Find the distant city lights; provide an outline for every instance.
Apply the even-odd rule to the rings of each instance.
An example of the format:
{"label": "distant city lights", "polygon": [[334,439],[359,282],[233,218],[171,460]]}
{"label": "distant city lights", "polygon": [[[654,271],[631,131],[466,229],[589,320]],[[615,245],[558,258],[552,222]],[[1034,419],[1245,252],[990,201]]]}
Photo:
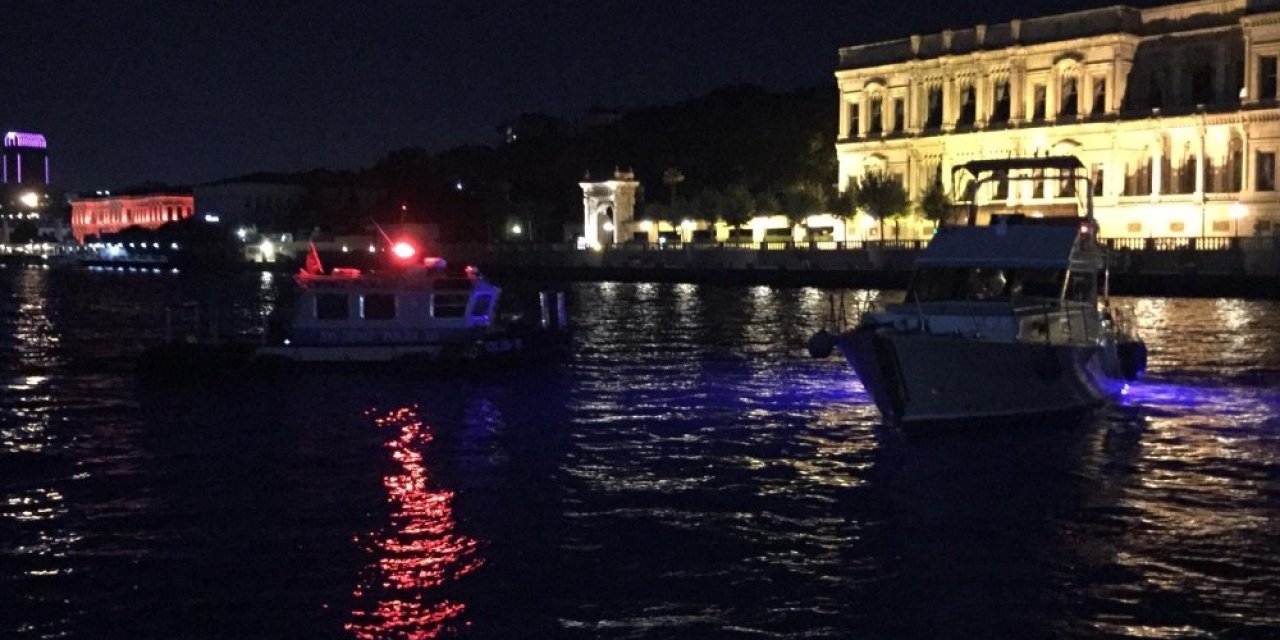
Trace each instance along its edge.
{"label": "distant city lights", "polygon": [[217,214],[211,213],[207,213],[203,216],[206,223],[220,223],[220,216]]}
{"label": "distant city lights", "polygon": [[32,191],[29,191],[22,194],[19,199],[22,204],[29,208],[38,207],[40,198],[38,194]]}

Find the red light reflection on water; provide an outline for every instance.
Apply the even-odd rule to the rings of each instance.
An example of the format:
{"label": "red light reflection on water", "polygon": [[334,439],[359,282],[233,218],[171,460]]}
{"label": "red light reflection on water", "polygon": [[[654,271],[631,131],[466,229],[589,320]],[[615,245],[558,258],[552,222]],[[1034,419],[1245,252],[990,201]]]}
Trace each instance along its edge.
{"label": "red light reflection on water", "polygon": [[434,438],[413,407],[405,407],[380,415],[372,413],[377,428],[398,430],[398,434],[386,443],[400,470],[382,479],[393,509],[387,529],[371,535],[366,548],[377,560],[362,573],[359,585],[353,592],[357,603],[345,628],[357,638],[364,640],[398,638],[418,640],[437,637],[464,612],[465,604],[452,600],[440,593],[444,587],[481,566],[483,560],[476,555],[477,541],[455,532],[456,524],[451,509],[452,491],[431,490],[430,478],[420,450]]}

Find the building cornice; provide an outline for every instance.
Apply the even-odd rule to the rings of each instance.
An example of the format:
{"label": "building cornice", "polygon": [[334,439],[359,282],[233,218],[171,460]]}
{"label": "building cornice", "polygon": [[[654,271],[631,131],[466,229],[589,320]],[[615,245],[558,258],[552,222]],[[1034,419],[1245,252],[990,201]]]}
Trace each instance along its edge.
{"label": "building cornice", "polygon": [[838,81],[878,75],[886,75],[911,70],[923,71],[976,64],[991,63],[1011,64],[1016,60],[1038,55],[1073,52],[1089,48],[1113,46],[1131,46],[1136,48],[1145,37],[1126,33],[1115,33],[1042,43],[1012,46],[1000,49],[981,50],[968,53],[927,58],[912,58],[865,67],[838,69],[834,75]]}
{"label": "building cornice", "polygon": [[1263,26],[1280,24],[1280,12],[1268,12],[1258,14],[1246,15],[1240,19],[1240,24],[1247,28],[1253,28]]}
{"label": "building cornice", "polygon": [[850,152],[869,152],[881,149],[891,149],[931,142],[941,142],[951,138],[970,136],[989,136],[998,135],[1013,136],[1042,133],[1064,137],[1104,132],[1115,132],[1129,130],[1157,130],[1201,126],[1225,126],[1280,122],[1280,107],[1261,109],[1249,109],[1223,113],[1205,114],[1197,113],[1167,116],[1134,117],[1034,126],[1024,126],[993,129],[978,129],[960,132],[946,131],[938,133],[895,136],[891,138],[864,138],[839,140],[836,144],[837,151]]}

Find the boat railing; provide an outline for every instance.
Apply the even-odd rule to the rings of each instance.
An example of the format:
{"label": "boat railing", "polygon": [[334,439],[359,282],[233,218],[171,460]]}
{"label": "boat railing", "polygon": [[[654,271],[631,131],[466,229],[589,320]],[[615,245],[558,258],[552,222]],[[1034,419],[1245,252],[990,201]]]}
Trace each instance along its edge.
{"label": "boat railing", "polygon": [[[1096,338],[1091,329],[1097,318],[1090,318],[1090,314],[1098,312],[1091,303],[1078,301],[1046,300],[1039,303],[1014,306],[1014,314],[1018,319],[1018,338],[1025,340],[1042,341],[1046,344],[1064,344],[1083,340],[1088,341]],[[1064,330],[1054,332],[1055,323],[1065,324]],[[1028,329],[1037,332],[1033,337]]]}
{"label": "boat railing", "polygon": [[[1058,195],[1063,198],[1075,197],[1085,213],[1084,218],[1089,221],[1093,221],[1093,181],[1085,172],[1085,165],[1076,156],[1048,156],[1025,158],[1009,158],[969,161],[952,168],[953,193],[963,194],[957,204],[967,204],[967,226],[977,226],[979,197],[982,187],[989,183],[1002,184],[1025,182],[1063,185],[1066,189]],[[969,178],[962,190],[959,185],[966,174]]]}

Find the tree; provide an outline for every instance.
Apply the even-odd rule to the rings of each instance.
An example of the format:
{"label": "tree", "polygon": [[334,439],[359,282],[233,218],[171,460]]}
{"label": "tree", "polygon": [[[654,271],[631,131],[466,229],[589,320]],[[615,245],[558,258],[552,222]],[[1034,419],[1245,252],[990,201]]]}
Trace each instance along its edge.
{"label": "tree", "polygon": [[738,229],[748,223],[755,208],[755,200],[745,186],[738,184],[730,186],[723,195],[719,212],[719,219],[732,229]]}
{"label": "tree", "polygon": [[755,199],[754,211],[756,215],[769,216],[777,214],[782,209],[776,196],[772,192],[765,191],[758,194]]}
{"label": "tree", "polygon": [[708,221],[720,220],[725,198],[721,193],[713,188],[708,187],[700,191],[695,199],[693,204],[696,211],[695,218]]}
{"label": "tree", "polygon": [[885,171],[869,171],[855,181],[851,189],[852,200],[857,207],[865,211],[879,222],[881,241],[885,239],[884,226],[886,219],[905,213],[909,207],[909,199],[905,189],[897,177]]}
{"label": "tree", "polygon": [[684,181],[685,177],[681,171],[673,166],[664,171],[662,178],[663,182],[669,189],[669,204],[674,205],[676,200],[677,193],[676,186]]}
{"label": "tree", "polygon": [[807,184],[799,184],[783,192],[780,201],[782,212],[793,227],[803,225],[807,226],[807,219],[822,208],[825,200],[820,188]]}
{"label": "tree", "polygon": [[696,211],[693,202],[683,197],[677,197],[672,203],[668,211],[668,221],[674,229],[678,229],[682,226],[684,221],[696,217]]}
{"label": "tree", "polygon": [[649,202],[644,205],[642,217],[655,223],[666,221],[671,220],[671,208],[665,204],[657,202]]}
{"label": "tree", "polygon": [[833,190],[829,195],[827,201],[827,207],[835,217],[839,218],[843,223],[845,227],[845,237],[847,242],[848,234],[848,224],[851,219],[856,213],[856,207],[853,200],[852,189],[841,192]]}
{"label": "tree", "polygon": [[13,228],[10,234],[9,242],[15,244],[24,244],[33,242],[38,238],[39,234],[38,229],[35,223],[29,220],[22,220]]}
{"label": "tree", "polygon": [[917,204],[917,208],[923,217],[934,222],[935,228],[951,215],[952,203],[939,180],[932,180],[922,194]]}

